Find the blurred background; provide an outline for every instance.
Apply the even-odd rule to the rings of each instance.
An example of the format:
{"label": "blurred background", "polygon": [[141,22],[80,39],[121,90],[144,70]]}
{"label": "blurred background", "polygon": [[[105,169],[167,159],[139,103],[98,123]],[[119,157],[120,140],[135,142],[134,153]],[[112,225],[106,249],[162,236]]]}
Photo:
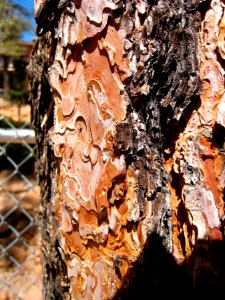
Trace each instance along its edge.
{"label": "blurred background", "polygon": [[40,237],[38,229],[38,218],[40,198],[35,166],[36,152],[34,133],[31,127],[29,97],[29,83],[27,79],[26,70],[32,51],[35,40],[35,22],[33,16],[33,0],[0,0],[0,300],[19,299],[42,300],[41,285],[42,279],[40,249]]}

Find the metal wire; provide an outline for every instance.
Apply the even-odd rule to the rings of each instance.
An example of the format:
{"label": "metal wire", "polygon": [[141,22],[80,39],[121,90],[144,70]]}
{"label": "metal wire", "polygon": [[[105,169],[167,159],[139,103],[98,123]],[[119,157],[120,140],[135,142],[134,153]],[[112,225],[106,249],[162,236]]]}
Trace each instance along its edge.
{"label": "metal wire", "polygon": [[15,300],[21,299],[26,300],[30,299],[34,300],[38,300],[42,299],[41,292],[41,273],[40,242],[37,221],[37,216],[39,209],[39,196],[34,167],[36,148],[34,137],[34,132],[29,127],[29,123],[23,123],[19,125],[12,121],[1,115],[0,116],[0,300],[8,299]]}

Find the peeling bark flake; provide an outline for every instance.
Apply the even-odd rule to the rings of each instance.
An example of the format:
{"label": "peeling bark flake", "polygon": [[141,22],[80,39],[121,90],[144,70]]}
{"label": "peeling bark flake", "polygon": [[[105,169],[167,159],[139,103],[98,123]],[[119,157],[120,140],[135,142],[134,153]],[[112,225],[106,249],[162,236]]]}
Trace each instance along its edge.
{"label": "peeling bark flake", "polygon": [[[201,286],[201,272],[210,272],[211,267],[200,254],[208,241],[223,241],[225,168],[224,153],[225,114],[224,89],[224,1],[188,1],[178,0],[138,1],[94,0],[68,1],[36,0],[34,8],[38,35],[49,38],[51,42],[45,66],[41,72],[46,76],[51,94],[48,103],[35,96],[37,92],[35,81],[40,83],[40,74],[31,79],[36,115],[34,121],[37,133],[47,137],[54,167],[49,178],[41,178],[45,172],[40,172],[40,182],[52,181],[51,199],[44,193],[43,205],[50,201],[43,216],[51,215],[50,223],[55,232],[55,238],[52,244],[61,256],[62,286],[61,299],[111,299],[126,295],[139,295],[139,288],[133,290],[129,285],[137,279],[136,268],[147,269],[148,276],[139,282],[141,287],[146,281],[148,287],[163,286],[160,277],[169,265],[163,266],[161,272],[154,269],[154,260],[162,245],[166,255],[174,260],[173,272],[179,266],[186,266],[185,276],[176,277],[188,288]],[[54,111],[41,127],[39,122],[53,98]],[[48,159],[39,139],[39,160],[48,165]],[[45,288],[46,299],[52,299],[52,289]],[[152,262],[149,266],[145,261],[145,248]],[[161,246],[154,246],[158,238],[163,242]],[[41,106],[45,108],[41,114],[36,113]],[[151,243],[151,236],[159,237]],[[43,232],[52,230],[43,227]],[[203,261],[202,266],[198,264],[199,259]],[[157,272],[158,283],[154,277]]]}

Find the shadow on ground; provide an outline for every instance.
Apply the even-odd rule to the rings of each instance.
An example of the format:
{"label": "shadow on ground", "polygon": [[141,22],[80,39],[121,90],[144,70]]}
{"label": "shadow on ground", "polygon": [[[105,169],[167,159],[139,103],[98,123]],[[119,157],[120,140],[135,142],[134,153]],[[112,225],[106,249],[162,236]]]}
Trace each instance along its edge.
{"label": "shadow on ground", "polygon": [[208,298],[211,296],[216,297],[223,297],[225,300],[225,245],[224,241],[200,240],[197,242],[192,255],[184,264],[179,266],[172,255],[166,251],[162,243],[162,239],[156,234],[152,234],[148,240],[147,246],[145,247],[141,256],[126,276],[123,286],[118,292],[114,298],[119,300],[136,299],[151,299],[165,297],[173,299],[181,299],[185,297],[194,297],[199,296],[202,300],[204,296]]}

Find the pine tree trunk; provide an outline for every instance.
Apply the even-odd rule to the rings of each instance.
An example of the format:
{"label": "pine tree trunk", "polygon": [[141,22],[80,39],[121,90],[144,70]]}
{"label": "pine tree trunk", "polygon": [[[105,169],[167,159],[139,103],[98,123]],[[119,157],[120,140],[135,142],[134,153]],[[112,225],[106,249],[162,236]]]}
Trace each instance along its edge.
{"label": "pine tree trunk", "polygon": [[181,289],[190,296],[198,291],[203,295],[224,295],[225,280],[224,239],[224,191],[225,179],[224,156],[225,111],[224,92],[224,60],[225,56],[224,35],[225,14],[223,1],[165,1],[130,0],[124,1],[109,0],[91,1],[35,1],[35,13],[38,38],[30,64],[30,79],[32,91],[33,122],[37,137],[39,165],[39,178],[42,194],[41,227],[43,240],[44,282],[44,299],[138,299],[144,299],[156,289],[160,296],[169,294],[171,289]]}

